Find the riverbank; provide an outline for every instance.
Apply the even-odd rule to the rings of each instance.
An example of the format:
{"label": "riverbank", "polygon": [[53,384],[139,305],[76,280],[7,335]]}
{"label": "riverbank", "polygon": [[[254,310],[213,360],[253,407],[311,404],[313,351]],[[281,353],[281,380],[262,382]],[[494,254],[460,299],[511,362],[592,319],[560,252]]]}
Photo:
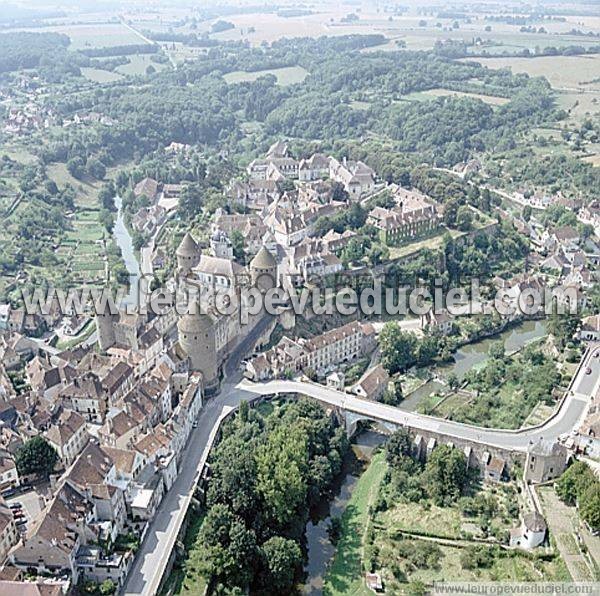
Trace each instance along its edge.
{"label": "riverbank", "polygon": [[507,354],[514,354],[530,343],[541,339],[547,336],[546,322],[542,320],[526,320],[472,342],[464,344],[455,351],[450,362],[440,364],[424,369],[420,369],[413,375],[407,375],[402,379],[403,384],[409,383],[414,385],[418,382],[417,388],[406,394],[405,399],[398,405],[399,409],[412,412],[423,411],[424,407],[430,408],[439,402],[439,398],[433,401],[433,396],[446,394],[449,388],[439,380],[454,375],[459,381],[463,380],[469,371],[481,369],[490,359],[489,350],[492,345],[502,343]]}
{"label": "riverbank", "polygon": [[114,224],[113,235],[115,241],[121,252],[122,258],[129,275],[129,291],[124,300],[125,304],[137,304],[138,296],[139,281],[141,274],[140,266],[134,250],[133,240],[125,222],[121,197],[116,196],[114,202],[117,209],[117,216]]}
{"label": "riverbank", "polygon": [[373,594],[365,585],[365,569],[372,568],[381,576],[387,593],[410,595],[417,586],[425,587],[441,581],[540,581],[572,581],[567,568],[556,552],[549,550],[528,553],[501,546],[510,527],[517,525],[519,496],[513,484],[489,485],[473,484],[468,507],[461,501],[446,507],[438,507],[428,499],[416,502],[398,498],[386,499],[387,505],[380,502],[381,492],[389,487],[385,481],[388,465],[383,452],[377,454],[357,483],[342,519],[342,530],[333,561],[326,576],[323,592],[326,596],[359,595]]}
{"label": "riverbank", "polygon": [[367,595],[372,593],[364,583],[362,566],[364,535],[370,531],[368,511],[374,503],[387,467],[383,452],[375,454],[368,468],[361,476],[354,490],[341,519],[341,532],[334,558],[325,578],[323,593],[329,596],[353,594],[358,595]]}

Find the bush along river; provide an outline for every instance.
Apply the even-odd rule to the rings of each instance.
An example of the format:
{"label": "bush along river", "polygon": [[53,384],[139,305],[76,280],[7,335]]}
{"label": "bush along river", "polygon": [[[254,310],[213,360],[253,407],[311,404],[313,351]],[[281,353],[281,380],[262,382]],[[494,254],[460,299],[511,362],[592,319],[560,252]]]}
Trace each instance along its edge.
{"label": "bush along river", "polygon": [[[345,458],[342,471],[335,486],[333,498],[324,497],[320,505],[312,511],[305,532],[307,555],[307,562],[305,566],[306,579],[301,591],[305,594],[315,596],[322,594],[325,575],[335,553],[335,547],[330,536],[332,519],[341,517],[345,510],[359,478],[371,459],[374,449],[385,442],[387,436],[365,429],[354,437],[352,447]],[[490,346],[499,341],[503,342],[506,353],[513,353],[532,341],[545,337],[547,333],[545,321],[529,320],[521,323],[493,336],[463,346],[456,351],[451,362],[438,366],[431,370],[436,377],[442,379],[453,373],[461,380],[468,371],[481,366],[487,361]],[[399,407],[411,411],[416,410],[421,400],[433,393],[446,391],[445,383],[432,379],[408,395]]]}
{"label": "bush along river", "polygon": [[502,341],[506,353],[510,354],[519,350],[529,343],[547,336],[547,328],[545,320],[527,320],[500,333],[475,342],[463,345],[453,355],[452,361],[427,369],[431,374],[441,380],[433,379],[429,380],[412,392],[406,395],[405,399],[399,404],[399,408],[408,411],[416,411],[421,401],[434,393],[442,393],[446,391],[446,386],[440,381],[453,373],[461,381],[469,371],[481,367],[489,358],[489,350],[491,345]]}
{"label": "bush along river", "polygon": [[324,577],[335,553],[335,548],[330,536],[330,530],[332,519],[341,517],[348,503],[360,475],[368,465],[374,450],[387,439],[384,435],[372,431],[366,430],[356,435],[343,463],[343,467],[334,489],[334,496],[330,499],[324,498],[320,505],[312,511],[305,531],[307,554],[307,563],[305,567],[306,577],[305,583],[302,587],[302,593],[313,596],[322,595]]}

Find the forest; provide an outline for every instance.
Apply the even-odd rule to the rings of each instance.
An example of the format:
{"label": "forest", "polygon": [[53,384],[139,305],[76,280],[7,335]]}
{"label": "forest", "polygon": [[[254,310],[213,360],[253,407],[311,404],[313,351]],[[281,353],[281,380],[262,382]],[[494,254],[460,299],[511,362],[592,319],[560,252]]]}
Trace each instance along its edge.
{"label": "forest", "polygon": [[348,443],[344,429],[336,425],[317,403],[304,400],[268,408],[262,413],[243,402],[236,418],[225,426],[222,439],[211,457],[211,479],[207,495],[207,511],[193,550],[200,554],[202,575],[214,578],[219,586],[250,588],[252,593],[271,594],[289,593],[300,576],[304,558],[301,546],[309,511],[330,488],[335,477],[339,474]]}
{"label": "forest", "polygon": [[[83,109],[92,109],[108,115],[119,123],[114,126],[97,128],[86,133],[65,131],[40,151],[45,162],[68,160],[76,154],[85,159],[93,152],[103,161],[123,160],[154,151],[173,141],[228,146],[235,151],[244,140],[241,124],[248,121],[262,122],[267,136],[284,136],[331,142],[335,139],[358,139],[367,134],[385,135],[397,143],[397,149],[415,154],[415,159],[433,161],[438,165],[452,165],[476,151],[513,148],[518,134],[544,121],[552,112],[552,91],[543,80],[486,69],[475,63],[460,63],[431,52],[360,53],[355,50],[380,43],[378,36],[348,36],[336,38],[281,40],[268,48],[233,48],[227,45],[211,48],[205,56],[174,71],[168,70],[150,75],[151,85],[132,88],[118,84],[56,98],[53,107],[64,116]],[[474,84],[481,93],[499,93],[512,100],[495,111],[479,99],[456,97],[421,103],[400,101],[406,94],[442,87],[473,89]],[[229,72],[265,70],[286,66],[301,66],[310,73],[304,82],[286,87],[278,86],[274,76],[267,74],[254,81],[228,85],[221,76]],[[352,99],[367,99],[369,109],[356,111],[351,105]]]}

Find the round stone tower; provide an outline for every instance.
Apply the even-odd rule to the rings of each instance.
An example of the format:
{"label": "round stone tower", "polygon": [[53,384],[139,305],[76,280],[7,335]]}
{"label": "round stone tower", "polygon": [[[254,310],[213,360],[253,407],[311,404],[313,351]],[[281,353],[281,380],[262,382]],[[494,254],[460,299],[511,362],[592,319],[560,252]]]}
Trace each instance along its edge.
{"label": "round stone tower", "polygon": [[176,251],[177,263],[179,271],[181,274],[185,275],[190,272],[191,268],[198,264],[201,253],[200,249],[190,233],[187,232]]}
{"label": "round stone tower", "polygon": [[252,285],[259,288],[263,293],[277,286],[277,262],[271,253],[263,246],[249,264],[251,281]]}
{"label": "round stone tower", "polygon": [[109,348],[116,343],[114,325],[118,316],[111,314],[110,309],[106,308],[105,311],[96,313],[96,328],[100,350],[104,352]]}
{"label": "round stone tower", "polygon": [[179,344],[188,356],[191,370],[203,374],[205,392],[209,394],[215,391],[219,384],[219,369],[216,348],[215,321],[210,314],[188,314],[182,316],[178,322]]}

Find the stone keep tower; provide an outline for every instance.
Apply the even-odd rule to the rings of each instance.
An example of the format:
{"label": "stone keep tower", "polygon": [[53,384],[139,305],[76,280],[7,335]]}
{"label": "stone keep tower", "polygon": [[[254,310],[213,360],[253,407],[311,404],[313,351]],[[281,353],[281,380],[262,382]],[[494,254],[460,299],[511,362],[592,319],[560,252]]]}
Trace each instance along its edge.
{"label": "stone keep tower", "polygon": [[259,288],[263,293],[277,286],[277,262],[271,253],[263,246],[249,264],[251,281],[252,285]]}
{"label": "stone keep tower", "polygon": [[118,319],[118,315],[114,315],[110,313],[109,309],[105,309],[109,312],[98,312],[96,315],[96,328],[100,350],[104,352],[116,343],[115,334],[115,323]]}
{"label": "stone keep tower", "polygon": [[213,392],[219,387],[219,369],[216,348],[215,323],[211,315],[207,314],[188,314],[182,316],[178,322],[179,343],[189,358],[191,371],[202,372],[204,379],[204,389],[207,394]]}
{"label": "stone keep tower", "polygon": [[200,249],[188,231],[185,235],[182,241],[176,251],[177,263],[179,272],[183,275],[187,275],[194,266],[197,265],[200,259],[201,253]]}

